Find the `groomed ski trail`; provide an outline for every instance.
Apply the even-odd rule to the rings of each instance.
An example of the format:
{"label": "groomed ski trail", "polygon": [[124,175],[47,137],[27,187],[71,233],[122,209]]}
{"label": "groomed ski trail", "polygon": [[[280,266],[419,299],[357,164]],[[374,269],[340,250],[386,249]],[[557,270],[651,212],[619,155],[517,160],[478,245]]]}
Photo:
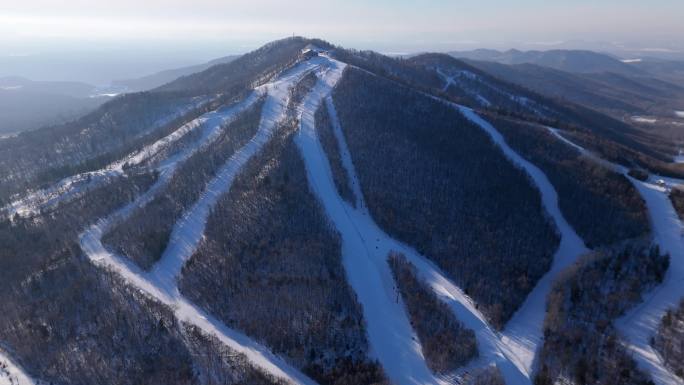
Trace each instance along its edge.
{"label": "groomed ski trail", "polygon": [[0,385],[39,385],[34,380],[25,373],[23,369],[10,359],[9,355],[0,348]]}
{"label": "groomed ski trail", "polygon": [[[161,150],[195,129],[202,126],[216,114],[221,114],[221,109],[207,113],[185,124],[170,134],[143,148],[128,155],[121,159],[114,162],[99,170],[85,172],[64,178],[53,185],[49,187],[35,191],[0,208],[0,214],[10,217],[16,214],[23,216],[34,215],[44,208],[53,207],[76,196],[89,188],[93,188],[104,184],[113,177],[122,175],[124,165],[137,165],[153,156]],[[156,122],[149,131],[168,123],[195,109],[200,108],[212,101],[212,98],[200,98],[194,103],[183,107],[169,117]]]}
{"label": "groomed ski trail", "polygon": [[[257,133],[250,142],[236,152],[219,171],[217,175],[208,185],[201,197],[174,227],[169,245],[158,263],[148,274],[131,261],[106,250],[101,242],[102,235],[113,225],[130,216],[132,212],[150,201],[164,185],[162,179],[138,199],[87,229],[80,237],[81,247],[94,264],[116,271],[130,284],[170,307],[179,320],[196,326],[205,332],[216,337],[224,344],[237,352],[245,355],[250,363],[270,374],[294,384],[315,384],[312,380],[261,345],[238,331],[231,329],[181,296],[177,287],[176,277],[186,260],[190,257],[202,238],[207,217],[211,208],[221,194],[227,192],[234,177],[240,169],[267,141],[285,116],[290,90],[303,75],[325,63],[321,58],[313,58],[294,67],[273,81],[257,88],[253,95],[265,95],[266,99]],[[171,171],[181,158],[166,162]],[[172,172],[167,171],[159,178],[170,178]]]}
{"label": "groomed ski trail", "polygon": [[377,228],[359,227],[357,215],[367,215],[364,210],[356,210],[339,196],[333,181],[329,163],[318,139],[315,129],[315,111],[331,91],[341,76],[346,64],[327,57],[330,64],[328,70],[318,74],[319,78],[315,86],[304,99],[301,109],[300,129],[295,138],[296,143],[304,160],[310,187],[321,203],[329,219],[341,235],[343,264],[350,284],[355,291],[362,306],[372,353],[379,361],[390,379],[398,385],[413,384],[439,384],[444,383],[434,376],[427,367],[416,336],[411,327],[401,301],[398,300],[393,278],[386,260],[392,245]]}
{"label": "groomed ski trail", "polygon": [[169,244],[163,253],[159,262],[152,267],[151,274],[159,285],[164,288],[170,293],[178,291],[176,279],[180,273],[183,266],[196,250],[203,236],[207,217],[221,195],[228,191],[234,179],[247,161],[258,152],[271,137],[280,122],[285,118],[290,89],[305,74],[326,63],[321,58],[317,57],[301,63],[275,81],[263,87],[266,97],[262,112],[262,116],[257,133],[245,146],[238,150],[218,172],[216,176],[209,184],[199,199],[183,216],[175,225],[170,236]]}
{"label": "groomed ski trail", "polygon": [[[335,132],[340,126],[333,104],[328,95],[341,75],[344,64],[334,61],[338,68],[325,74],[303,104],[301,126],[296,141],[304,159],[311,188],[322,203],[328,217],[341,234],[343,261],[350,284],[354,289],[362,305],[371,347],[374,355],[380,362],[391,380],[398,384],[443,384],[456,382],[455,375],[435,376],[427,367],[417,337],[410,324],[387,261],[390,252],[401,252],[412,263],[440,297],[450,306],[464,326],[474,330],[477,336],[480,358],[475,362],[496,363],[510,384],[530,384],[529,380],[521,370],[521,366],[501,342],[496,332],[490,328],[482,314],[476,309],[475,304],[432,263],[414,249],[392,238],[376,225],[366,208],[360,195],[355,200],[362,203],[355,208],[341,198],[334,184],[329,162],[317,137],[314,115],[317,108],[325,98]],[[356,195],[361,193],[360,184],[354,169],[346,142],[338,141],[343,165]]]}
{"label": "groomed ski trail", "polygon": [[[684,380],[673,373],[665,365],[661,357],[650,344],[650,339],[654,336],[665,313],[668,309],[677,307],[684,296],[684,227],[669,199],[667,189],[654,183],[659,177],[652,175],[645,181],[635,179],[628,175],[629,168],[605,160],[562,135],[557,129],[549,128],[549,131],[590,158],[595,160],[605,166],[622,173],[636,188],[646,203],[651,223],[654,243],[659,245],[661,252],[670,253],[670,265],[662,283],[645,295],[644,300],[615,322],[616,327],[624,339],[623,343],[629,348],[640,368],[650,375],[656,385],[683,385]],[[668,184],[684,184],[684,181],[674,178],[664,178]]]}
{"label": "groomed ski trail", "polygon": [[502,341],[513,353],[522,364],[525,372],[529,375],[533,375],[536,354],[543,341],[543,323],[546,312],[546,300],[557,274],[575,262],[577,258],[589,251],[582,240],[567,221],[561,211],[559,206],[557,192],[545,174],[536,166],[525,159],[511,148],[495,127],[475,113],[472,109],[460,106],[459,110],[471,121],[488,133],[492,140],[503,152],[508,159],[527,173],[540,193],[544,209],[550,215],[561,238],[559,246],[554,255],[552,265],[549,271],[539,280],[522,305],[507,323],[501,337]]}
{"label": "groomed ski trail", "polygon": [[[340,200],[337,209],[332,201],[328,211],[342,213],[352,220],[354,229],[368,250],[366,239],[375,239],[375,255],[369,258],[380,261],[378,270],[385,270],[386,256],[391,250],[404,253],[443,301],[448,304],[462,323],[476,333],[480,357],[459,370],[456,374],[495,363],[503,374],[507,384],[530,384],[537,350],[543,338],[542,326],[545,314],[546,297],[556,274],[572,263],[581,255],[588,251],[581,239],[567,222],[559,209],[557,193],[542,171],[512,150],[494,128],[470,109],[447,102],[487,132],[510,160],[526,171],[541,192],[543,205],[555,223],[561,235],[561,241],[550,270],[538,283],[509,323],[503,333],[498,333],[489,326],[485,318],[476,308],[474,303],[430,261],[410,247],[389,237],[374,223],[365,207],[360,187],[331,97],[326,95],[325,99],[342,159],[342,163],[357,201],[357,209],[352,208]],[[320,159],[317,163],[312,160],[306,164],[319,164],[322,169],[316,170],[317,179],[323,182],[327,179],[326,186],[315,186],[314,190],[324,190],[318,196],[339,197],[336,190],[330,186],[331,176],[328,161],[317,140],[314,125],[303,117],[301,135],[308,139],[309,150],[312,157],[318,153]],[[356,288],[369,281],[354,283],[354,276],[349,273],[352,286]],[[347,271],[354,271],[358,266],[347,264]],[[367,288],[357,289],[357,295],[361,296]],[[449,381],[449,375],[436,380]],[[413,332],[404,330],[403,335],[409,335]],[[371,345],[386,345],[386,341]],[[377,309],[377,303],[372,303],[372,308]],[[316,104],[308,109],[315,111]],[[387,360],[380,360],[385,367]],[[371,321],[368,321],[371,335]],[[389,375],[394,379],[402,377]],[[312,173],[312,186],[315,182]],[[335,222],[338,227],[344,224]],[[366,314],[367,320],[372,315]]]}

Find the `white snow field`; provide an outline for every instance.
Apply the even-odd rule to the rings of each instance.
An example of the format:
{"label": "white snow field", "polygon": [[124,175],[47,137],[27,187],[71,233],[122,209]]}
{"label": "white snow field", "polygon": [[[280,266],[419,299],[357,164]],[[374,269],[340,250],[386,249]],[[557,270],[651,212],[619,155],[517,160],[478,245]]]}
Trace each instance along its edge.
{"label": "white snow field", "polygon": [[176,165],[188,156],[178,156],[167,161],[159,181],[138,199],[87,229],[80,237],[81,247],[89,258],[97,265],[116,271],[129,283],[173,309],[178,320],[197,326],[206,333],[214,336],[236,352],[244,354],[251,363],[265,372],[294,384],[315,384],[312,380],[261,345],[243,334],[227,327],[221,322],[195,306],[179,294],[176,278],[184,263],[196,248],[202,237],[208,214],[220,195],[228,191],[234,177],[240,169],[267,141],[284,117],[292,88],[306,73],[327,63],[321,58],[313,58],[296,66],[273,81],[257,88],[248,102],[241,103],[242,108],[233,108],[233,118],[258,99],[256,95],[265,95],[266,99],[257,133],[254,138],[232,156],[208,185],[201,197],[174,227],[169,245],[158,263],[149,273],[142,270],[130,260],[114,254],[105,249],[101,242],[102,235],[112,226],[130,216],[133,211],[150,201],[163,185],[165,179],[169,179]]}
{"label": "white snow field", "polygon": [[514,164],[525,170],[541,193],[541,197],[544,208],[553,220],[561,238],[559,247],[554,256],[551,268],[537,283],[534,289],[528,295],[525,301],[506,325],[501,337],[503,342],[513,353],[522,365],[525,372],[529,375],[533,374],[536,352],[543,342],[543,323],[546,312],[546,299],[557,274],[575,262],[577,258],[589,251],[582,240],[563,216],[558,203],[558,196],[552,184],[541,170],[518,154],[508,146],[501,134],[489,123],[480,117],[471,109],[460,107],[461,112],[470,120],[485,130],[504,153]]}
{"label": "white snow field", "polygon": [[[646,203],[652,228],[654,243],[658,244],[661,252],[670,253],[670,265],[663,282],[645,296],[644,301],[616,321],[616,327],[625,340],[625,344],[631,351],[640,368],[651,376],[656,385],[682,385],[684,381],[669,370],[664,364],[663,360],[650,344],[650,339],[655,334],[663,316],[667,309],[676,307],[684,296],[684,228],[668,196],[668,188],[654,183],[659,177],[651,175],[647,181],[639,181],[627,175],[628,170],[626,167],[608,162],[564,137],[555,129],[549,129],[557,136],[583,153],[615,170],[622,172],[634,185]],[[668,184],[684,184],[684,181],[673,178],[665,178]]]}
{"label": "white snow field", "polygon": [[34,381],[15,363],[10,358],[4,351],[0,349],[0,385],[35,385]]}
{"label": "white snow field", "polygon": [[[106,166],[101,169],[82,173],[67,177],[47,188],[32,192],[23,197],[0,208],[0,213],[10,217],[16,214],[23,216],[35,214],[41,209],[55,206],[61,202],[74,198],[87,189],[96,187],[105,183],[113,177],[123,174],[124,165],[137,165],[154,155],[191,131],[205,125],[207,121],[222,113],[221,109],[207,113],[185,124],[167,136]],[[199,108],[214,100],[203,96],[190,104],[182,107],[168,117],[157,121],[146,132],[162,126],[180,117],[194,109]]]}

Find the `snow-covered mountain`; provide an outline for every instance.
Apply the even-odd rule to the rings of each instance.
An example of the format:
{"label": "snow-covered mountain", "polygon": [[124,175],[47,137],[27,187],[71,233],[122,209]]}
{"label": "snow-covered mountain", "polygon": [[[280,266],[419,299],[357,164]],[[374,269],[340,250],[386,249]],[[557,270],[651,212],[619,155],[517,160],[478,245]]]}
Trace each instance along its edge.
{"label": "snow-covered mountain", "polygon": [[321,40],[293,37],[270,43],[257,50],[143,92],[119,96],[80,119],[0,140],[0,379],[0,384],[601,384],[628,383],[681,384],[684,265],[682,167],[669,159],[671,149],[651,145],[665,139],[590,105],[517,82],[513,76],[442,54],[426,54],[406,59],[341,48]]}

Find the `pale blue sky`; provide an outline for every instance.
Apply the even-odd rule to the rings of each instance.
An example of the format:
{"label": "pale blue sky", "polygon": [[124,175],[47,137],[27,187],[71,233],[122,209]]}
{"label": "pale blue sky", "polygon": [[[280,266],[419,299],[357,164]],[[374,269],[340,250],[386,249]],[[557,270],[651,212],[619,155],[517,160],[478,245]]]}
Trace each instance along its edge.
{"label": "pale blue sky", "polygon": [[249,51],[269,41],[294,34],[322,38],[347,47],[377,50],[386,53],[463,50],[479,48],[520,49],[581,48],[613,53],[628,57],[658,54],[662,57],[684,59],[684,0],[358,0],[39,0],[0,0],[0,76],[15,75],[48,80],[83,80],[102,85],[114,79],[140,76],[164,69],[203,62],[217,57]]}
{"label": "pale blue sky", "polygon": [[142,44],[211,46],[216,44],[229,45],[235,49],[259,44],[265,41],[292,34],[319,36],[344,45],[385,50],[443,49],[459,49],[520,43],[549,43],[572,40],[613,42],[650,48],[671,48],[677,45],[684,33],[684,1],[678,0],[369,0],[348,0],[344,1],[314,0],[286,1],[262,0],[0,0],[0,44],[32,46],[59,45],[117,45],[135,42]]}

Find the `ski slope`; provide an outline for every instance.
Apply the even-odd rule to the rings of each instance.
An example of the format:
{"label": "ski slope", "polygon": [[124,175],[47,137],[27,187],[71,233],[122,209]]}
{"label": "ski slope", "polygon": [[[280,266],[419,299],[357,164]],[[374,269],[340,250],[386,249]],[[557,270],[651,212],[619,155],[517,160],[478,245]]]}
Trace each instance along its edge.
{"label": "ski slope", "polygon": [[177,288],[176,277],[185,261],[197,247],[202,236],[207,215],[220,195],[227,192],[236,173],[267,141],[284,117],[292,88],[306,73],[325,64],[319,57],[299,64],[273,81],[257,88],[249,99],[230,111],[232,119],[257,100],[257,95],[265,95],[266,99],[257,133],[254,138],[232,156],[208,185],[201,197],[174,227],[170,243],[161,260],[148,274],[131,261],[106,250],[101,241],[103,234],[115,224],[127,218],[137,209],[143,206],[156,195],[170,178],[176,166],[190,155],[176,156],[165,161],[160,178],[148,191],[135,200],[89,228],[80,237],[81,248],[93,263],[118,273],[130,284],[173,309],[175,315],[180,321],[197,326],[206,333],[216,337],[232,350],[245,355],[251,364],[272,375],[294,384],[314,384],[312,380],[261,345],[238,331],[231,329],[181,296]]}
{"label": "ski slope", "polygon": [[[429,370],[423,357],[417,338],[410,325],[402,303],[397,300],[396,288],[386,259],[393,245],[386,235],[373,225],[364,209],[355,209],[340,197],[334,184],[329,163],[318,139],[315,127],[315,112],[341,77],[345,64],[329,58],[329,69],[318,74],[320,78],[313,89],[304,99],[301,109],[300,129],[295,139],[304,160],[310,187],[321,203],[329,219],[341,235],[343,264],[350,284],[355,291],[362,306],[372,353],[380,362],[390,379],[398,385],[411,384],[442,384]],[[342,164],[350,165],[349,159]],[[347,150],[341,154],[349,155]]]}
{"label": "ski slope", "polygon": [[[511,348],[488,324],[473,302],[430,261],[411,247],[392,238],[376,225],[364,204],[359,182],[332,100],[328,95],[341,74],[343,66],[340,62],[338,71],[325,74],[314,91],[305,100],[302,110],[301,128],[296,140],[305,162],[310,186],[323,205],[328,217],[340,233],[342,238],[343,263],[350,283],[363,307],[371,348],[392,381],[398,384],[422,384],[451,383],[468,370],[496,363],[509,384],[530,384],[531,380],[524,361],[518,359],[516,350]],[[392,251],[401,252],[416,268],[419,274],[450,307],[462,323],[476,333],[480,357],[458,373],[448,376],[434,376],[427,367],[417,338],[411,327],[387,262],[387,256]],[[354,208],[341,198],[334,184],[329,162],[318,139],[315,127],[314,114],[323,99],[326,103],[332,123],[345,170],[356,199],[357,204]],[[541,319],[544,313],[543,301]]]}
{"label": "ski slope", "polygon": [[[303,153],[313,189],[324,205],[329,216],[343,236],[343,253],[350,282],[355,289],[364,307],[371,344],[390,377],[399,383],[412,383],[447,382],[469,370],[495,363],[506,379],[507,384],[530,384],[537,350],[543,340],[542,329],[545,312],[545,301],[555,275],[587,251],[584,243],[564,218],[559,208],[557,193],[542,171],[509,148],[497,130],[468,108],[449,103],[488,133],[509,159],[527,172],[540,190],[544,206],[556,224],[562,239],[551,269],[539,282],[502,333],[498,333],[489,326],[485,318],[476,308],[474,303],[430,261],[410,247],[391,238],[374,223],[363,203],[362,193],[331,97],[325,99],[345,169],[357,201],[357,208],[353,208],[341,199],[334,186],[328,161],[317,138],[314,125],[305,109],[298,143]],[[402,309],[393,309],[392,300],[394,284],[387,271],[386,260],[389,250],[402,252],[432,288],[452,309],[461,322],[476,333],[480,357],[451,376],[435,378],[425,372],[420,357],[406,354],[407,345],[414,351],[420,348],[412,345],[413,333],[409,326],[403,325],[395,317],[405,318]],[[400,342],[404,344],[402,357],[396,357],[397,347]],[[305,105],[310,116],[318,105],[314,102],[312,106]],[[402,362],[410,359],[410,366]],[[398,341],[398,336],[403,336],[404,341]]]}
{"label": "ski slope", "polygon": [[38,385],[16,364],[10,358],[4,351],[0,349],[0,385]]}
{"label": "ski slope", "polygon": [[[35,191],[0,208],[0,214],[11,217],[17,214],[24,216],[34,215],[42,209],[53,207],[60,203],[76,197],[87,190],[106,184],[111,178],[122,175],[124,165],[137,165],[150,158],[191,131],[203,126],[209,121],[222,113],[221,109],[208,113],[185,124],[167,136],[106,166],[101,169],[82,173],[67,177],[49,187]],[[212,98],[200,98],[193,103],[182,107],[168,117],[160,120],[145,132],[151,131],[172,121],[195,109],[200,108],[211,102]]]}
{"label": "ski slope", "polygon": [[543,323],[546,312],[546,299],[557,274],[575,262],[577,258],[589,251],[582,240],[567,221],[560,210],[557,192],[544,173],[537,167],[525,159],[509,147],[502,135],[489,123],[480,117],[471,109],[464,107],[460,107],[460,111],[470,120],[488,133],[496,145],[500,147],[508,159],[527,173],[540,192],[543,206],[552,219],[561,238],[559,247],[554,256],[551,268],[537,283],[522,305],[507,323],[501,337],[503,342],[513,353],[522,364],[526,373],[532,375],[537,350],[543,342]]}
{"label": "ski slope", "polygon": [[319,58],[315,58],[300,64],[277,80],[262,87],[261,91],[266,94],[266,99],[263,107],[261,120],[256,134],[245,146],[238,150],[218,172],[215,178],[210,182],[198,201],[191,207],[175,225],[172,231],[168,245],[158,263],[152,268],[151,275],[160,286],[171,292],[177,290],[177,278],[183,266],[196,250],[202,238],[208,215],[221,195],[228,191],[234,179],[247,161],[258,152],[271,137],[281,121],[285,118],[290,89],[308,72],[325,63]]}
{"label": "ski slope", "polygon": [[[628,170],[626,167],[608,162],[566,138],[556,129],[549,128],[550,131],[566,142],[588,156],[611,168],[624,174],[636,188],[646,203],[652,228],[653,242],[659,245],[661,252],[670,253],[670,266],[661,284],[645,296],[644,300],[615,322],[616,327],[625,340],[625,344],[631,351],[640,368],[651,375],[653,381],[658,385],[683,385],[684,381],[669,370],[664,364],[663,360],[650,344],[651,337],[655,334],[663,316],[668,309],[676,307],[684,296],[684,227],[669,199],[667,188],[656,185],[654,181],[658,177],[652,176],[646,181],[639,181],[627,175]],[[681,180],[668,178],[669,183],[682,184]]]}

